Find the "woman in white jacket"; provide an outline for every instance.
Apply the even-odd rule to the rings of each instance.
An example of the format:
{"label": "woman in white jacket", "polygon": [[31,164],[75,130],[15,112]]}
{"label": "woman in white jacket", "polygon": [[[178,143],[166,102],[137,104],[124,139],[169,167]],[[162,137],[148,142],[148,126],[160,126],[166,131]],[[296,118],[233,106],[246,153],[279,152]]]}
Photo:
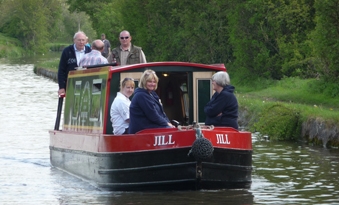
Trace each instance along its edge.
{"label": "woman in white jacket", "polygon": [[128,134],[129,120],[129,110],[130,104],[131,102],[129,98],[134,92],[135,85],[134,80],[135,79],[130,78],[126,78],[121,81],[120,86],[120,90],[118,93],[111,106],[110,112],[111,120],[113,128],[113,132],[115,135]]}

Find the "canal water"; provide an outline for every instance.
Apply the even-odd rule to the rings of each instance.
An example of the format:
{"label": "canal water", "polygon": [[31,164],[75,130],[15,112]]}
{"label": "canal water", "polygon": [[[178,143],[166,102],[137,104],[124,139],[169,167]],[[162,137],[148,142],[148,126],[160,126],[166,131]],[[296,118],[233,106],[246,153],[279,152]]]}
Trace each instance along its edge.
{"label": "canal water", "polygon": [[204,204],[208,205],[231,204],[339,204],[339,150],[310,146],[298,143],[259,141],[253,135],[253,164],[252,185],[250,189],[229,190],[164,192],[116,192],[102,191],[82,180],[52,167],[49,160],[49,139],[48,130],[54,128],[57,105],[57,84],[48,79],[34,74],[31,60],[0,61],[0,74],[1,78],[0,89],[0,204],[44,204],[68,204],[107,204],[118,205],[122,204],[135,205],[144,204],[148,205],[169,204],[183,205],[190,204]]}

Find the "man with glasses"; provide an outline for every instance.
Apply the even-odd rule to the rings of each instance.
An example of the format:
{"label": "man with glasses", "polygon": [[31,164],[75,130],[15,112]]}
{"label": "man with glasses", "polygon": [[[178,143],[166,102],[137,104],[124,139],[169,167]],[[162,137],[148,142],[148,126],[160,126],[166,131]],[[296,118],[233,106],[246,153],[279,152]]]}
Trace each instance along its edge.
{"label": "man with glasses", "polygon": [[146,63],[146,59],[145,55],[142,50],[142,48],[131,44],[132,37],[128,31],[125,30],[120,33],[119,38],[121,45],[113,49],[111,53],[108,58],[108,62],[110,63],[114,63],[115,62],[119,65],[125,65],[142,63]]}

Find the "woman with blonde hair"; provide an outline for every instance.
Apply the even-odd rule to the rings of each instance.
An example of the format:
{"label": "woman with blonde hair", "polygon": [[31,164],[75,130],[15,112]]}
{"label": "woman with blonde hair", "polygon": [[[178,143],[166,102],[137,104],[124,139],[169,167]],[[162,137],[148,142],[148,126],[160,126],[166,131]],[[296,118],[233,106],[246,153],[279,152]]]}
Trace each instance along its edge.
{"label": "woman with blonde hair", "polygon": [[170,122],[164,111],[158,95],[157,95],[155,91],[157,88],[159,79],[156,74],[153,70],[147,69],[141,76],[138,88],[135,91],[130,107],[130,118],[129,133],[133,134],[141,130],[149,128],[169,128],[174,127]]}
{"label": "woman with blonde hair", "polygon": [[128,134],[129,123],[130,119],[129,110],[130,104],[131,102],[129,98],[134,92],[135,82],[134,84],[134,79],[130,78],[126,78],[121,81],[120,86],[120,90],[118,93],[111,106],[110,115],[113,128],[113,132],[115,135]]}

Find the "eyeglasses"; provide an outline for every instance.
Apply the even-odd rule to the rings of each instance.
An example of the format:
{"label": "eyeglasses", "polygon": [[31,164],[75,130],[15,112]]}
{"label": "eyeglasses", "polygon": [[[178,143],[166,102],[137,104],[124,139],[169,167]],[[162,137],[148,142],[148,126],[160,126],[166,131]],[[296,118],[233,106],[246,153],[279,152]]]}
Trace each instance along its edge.
{"label": "eyeglasses", "polygon": [[128,39],[130,37],[128,36],[124,37],[120,37],[120,39],[124,40],[122,39]]}

